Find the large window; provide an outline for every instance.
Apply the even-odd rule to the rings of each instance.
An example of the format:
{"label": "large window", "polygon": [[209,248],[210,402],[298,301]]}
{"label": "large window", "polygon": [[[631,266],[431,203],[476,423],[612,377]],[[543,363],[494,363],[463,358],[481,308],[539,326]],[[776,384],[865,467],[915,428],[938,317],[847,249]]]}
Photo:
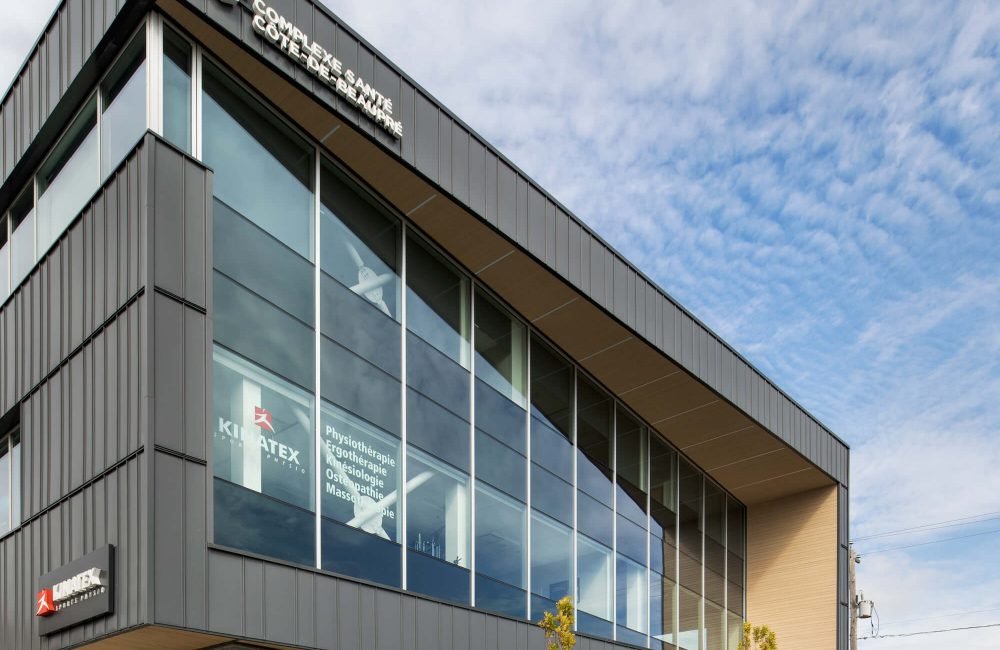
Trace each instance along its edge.
{"label": "large window", "polygon": [[116,168],[146,130],[146,68],[144,35],[140,34],[130,44],[102,83],[100,95],[102,108],[101,123],[101,176],[105,177]]}
{"label": "large window", "polygon": [[[215,172],[214,235],[214,542],[518,618],[539,618],[564,596],[574,597],[578,632],[649,647],[726,648],[742,618],[743,509],[604,389],[376,196],[211,61],[197,62],[198,51],[169,31],[164,38],[164,129],[174,143],[198,152]],[[195,125],[189,90],[201,92],[202,124]]]}
{"label": "large window", "polygon": [[20,525],[21,517],[21,452],[19,428],[15,425],[6,429],[0,427],[0,537]]}

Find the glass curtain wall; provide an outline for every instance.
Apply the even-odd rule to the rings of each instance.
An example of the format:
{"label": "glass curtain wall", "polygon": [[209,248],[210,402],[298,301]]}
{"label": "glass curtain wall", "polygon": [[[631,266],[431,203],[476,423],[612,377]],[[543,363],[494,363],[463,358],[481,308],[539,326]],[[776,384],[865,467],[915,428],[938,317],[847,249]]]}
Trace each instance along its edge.
{"label": "glass curtain wall", "polygon": [[19,429],[16,427],[0,436],[0,537],[18,527],[21,522],[21,453]]}
{"label": "glass curtain wall", "polygon": [[[163,55],[176,69],[165,75],[164,123],[179,146],[187,142],[215,172],[214,229],[214,542],[515,617],[537,619],[565,595],[574,597],[579,632],[649,647],[724,648],[742,618],[743,508],[489,293],[257,99],[210,61],[192,61],[194,49],[168,35]],[[202,123],[195,129],[190,95],[192,84],[201,98]]]}

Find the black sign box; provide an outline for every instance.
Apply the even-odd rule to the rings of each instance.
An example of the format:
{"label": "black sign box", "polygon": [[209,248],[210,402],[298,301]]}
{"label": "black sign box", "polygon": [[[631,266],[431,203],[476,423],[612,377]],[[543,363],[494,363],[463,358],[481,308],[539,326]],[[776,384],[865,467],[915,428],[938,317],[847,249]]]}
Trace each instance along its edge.
{"label": "black sign box", "polygon": [[58,583],[95,568],[101,570],[107,578],[107,587],[102,590],[98,588],[82,597],[70,600],[48,616],[37,616],[39,632],[43,637],[92,619],[113,613],[114,599],[114,546],[107,545],[40,577],[34,595],[35,599],[32,611],[37,611],[39,594],[44,590],[50,590]]}

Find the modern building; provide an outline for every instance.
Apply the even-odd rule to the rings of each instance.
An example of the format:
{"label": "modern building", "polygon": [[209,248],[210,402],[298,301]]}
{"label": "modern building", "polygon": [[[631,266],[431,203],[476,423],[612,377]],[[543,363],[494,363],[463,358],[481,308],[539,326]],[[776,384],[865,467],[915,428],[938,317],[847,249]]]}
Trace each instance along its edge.
{"label": "modern building", "polygon": [[542,632],[530,623],[568,594],[575,604],[580,648],[735,648],[744,619],[772,626],[784,650],[846,648],[848,447],[492,147],[320,4],[305,0],[63,0],[0,104],[0,648],[131,648],[542,649]]}

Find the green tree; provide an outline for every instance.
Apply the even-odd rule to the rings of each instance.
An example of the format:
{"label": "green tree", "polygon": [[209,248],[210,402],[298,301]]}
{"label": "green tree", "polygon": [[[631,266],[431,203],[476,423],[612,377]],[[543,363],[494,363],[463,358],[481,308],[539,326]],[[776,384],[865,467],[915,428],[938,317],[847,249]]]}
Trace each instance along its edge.
{"label": "green tree", "polygon": [[742,637],[737,647],[737,650],[777,650],[777,645],[776,634],[765,625],[754,626],[748,621],[743,624],[743,632]]}
{"label": "green tree", "polygon": [[544,631],[547,644],[547,650],[570,650],[575,646],[576,638],[573,632],[574,616],[572,600],[569,596],[565,596],[556,603],[556,614],[546,611],[538,624]]}

